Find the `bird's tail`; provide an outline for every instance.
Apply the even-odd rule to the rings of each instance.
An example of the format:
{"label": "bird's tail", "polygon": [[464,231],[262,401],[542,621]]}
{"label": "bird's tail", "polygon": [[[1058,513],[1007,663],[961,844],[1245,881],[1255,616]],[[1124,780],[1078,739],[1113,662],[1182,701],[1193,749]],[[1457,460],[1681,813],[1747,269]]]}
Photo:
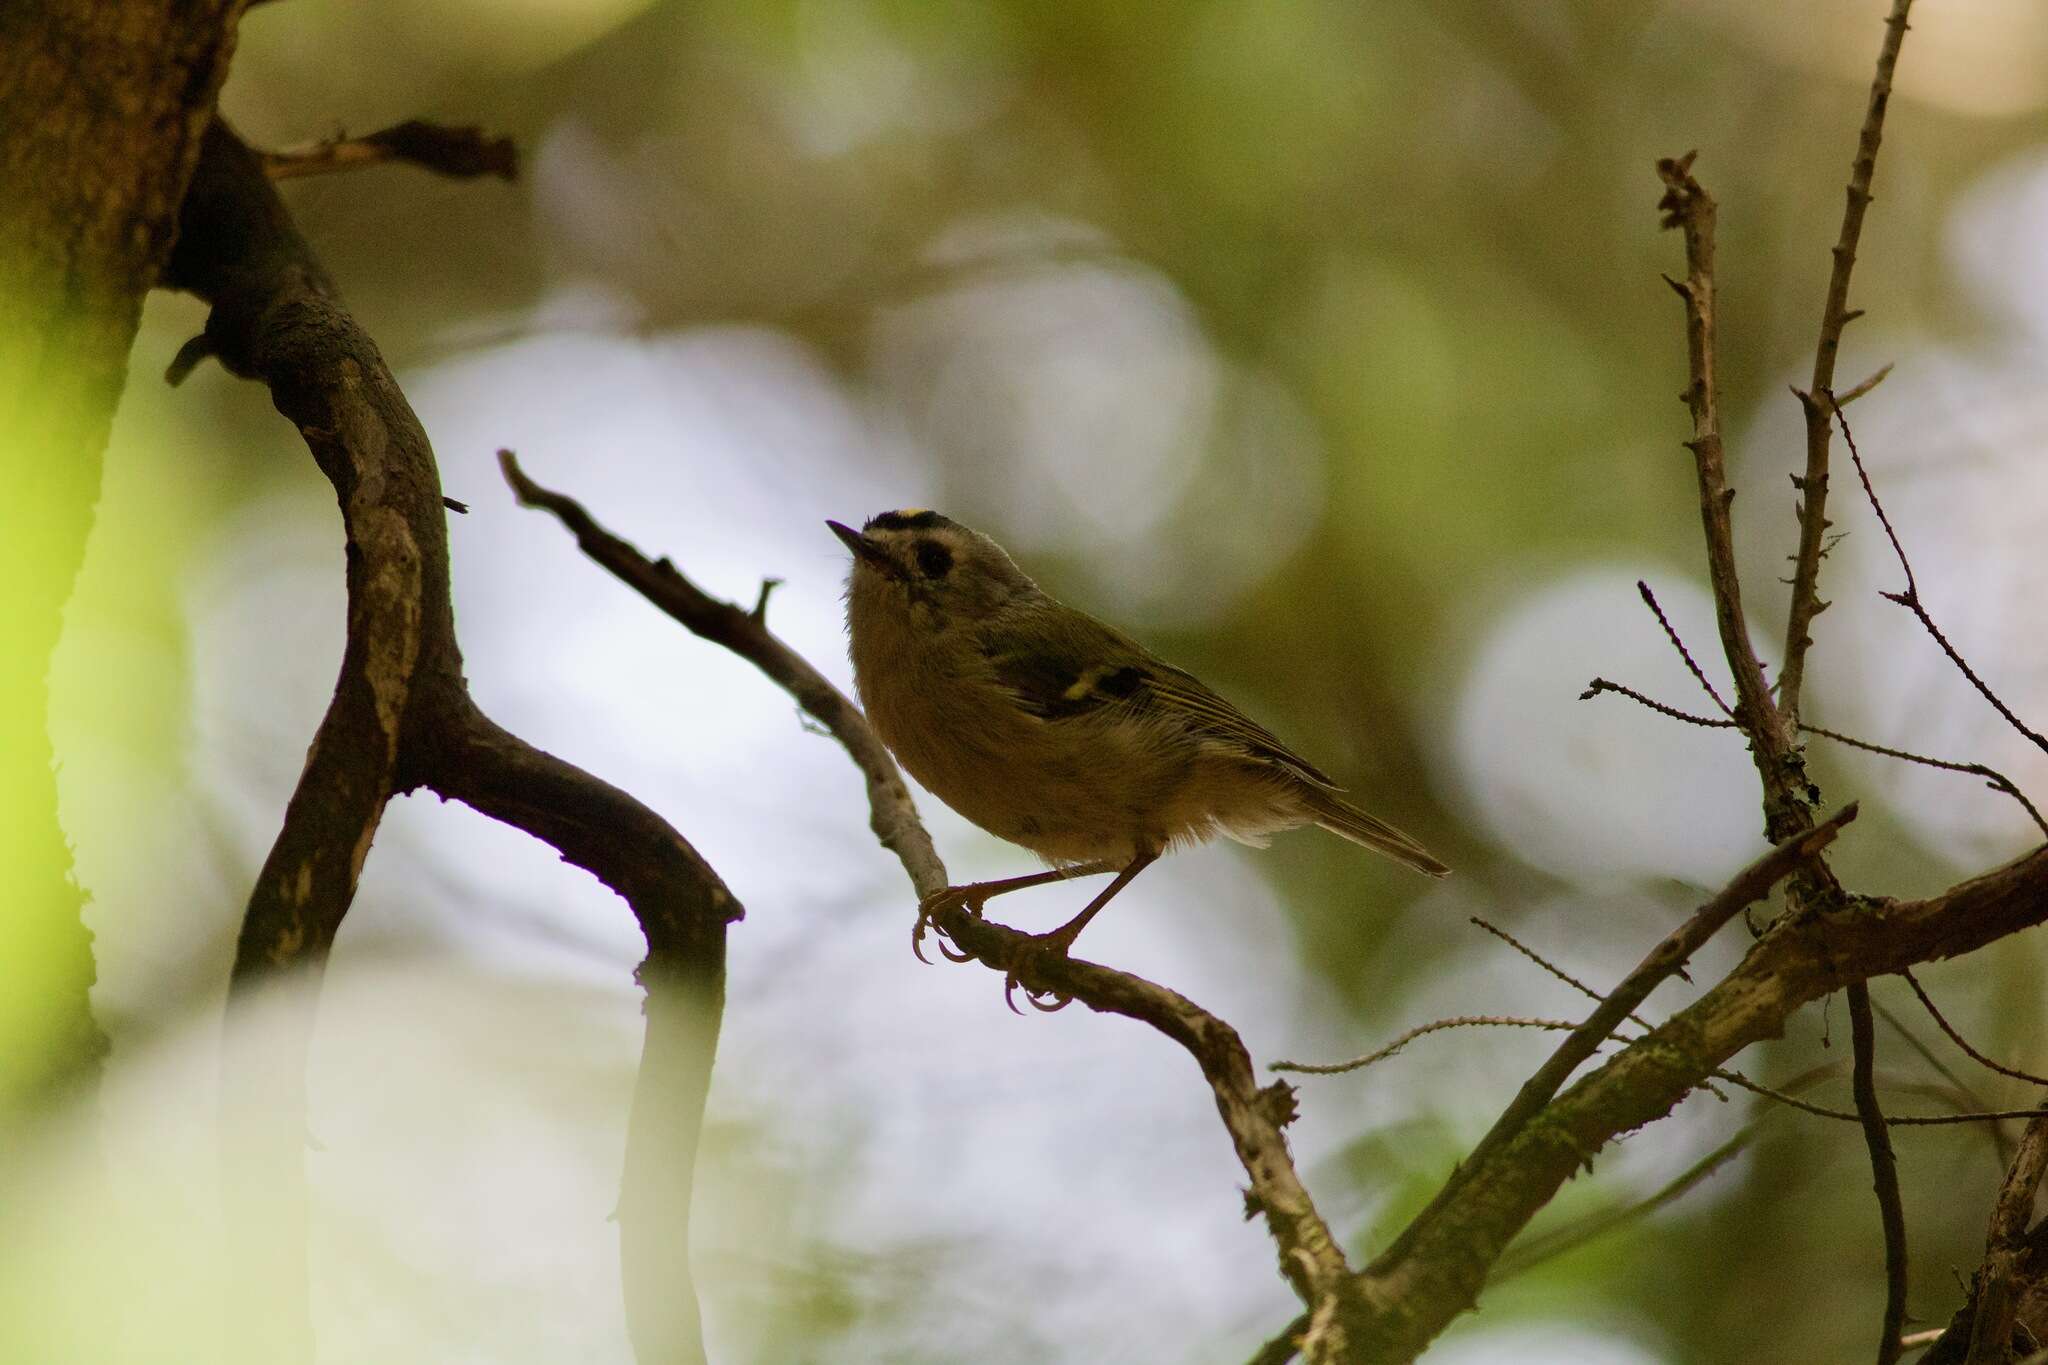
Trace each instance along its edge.
{"label": "bird's tail", "polygon": [[1381,853],[1406,866],[1433,877],[1447,877],[1451,869],[1431,855],[1410,836],[1324,789],[1311,788],[1303,793],[1306,804],[1316,824],[1326,830]]}

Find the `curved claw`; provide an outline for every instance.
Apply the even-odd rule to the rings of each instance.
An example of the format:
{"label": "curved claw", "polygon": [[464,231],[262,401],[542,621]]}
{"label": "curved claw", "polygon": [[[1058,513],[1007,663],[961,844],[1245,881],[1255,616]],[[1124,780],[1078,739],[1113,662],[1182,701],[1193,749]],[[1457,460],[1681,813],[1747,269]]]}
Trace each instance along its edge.
{"label": "curved claw", "polygon": [[1023,983],[1014,970],[1005,975],[1004,993],[1006,1006],[1014,1013],[1023,1018],[1023,1011],[1018,1009],[1015,1003],[1014,994],[1021,986],[1028,1004],[1035,1010],[1042,1013],[1052,1013],[1060,1011],[1072,1003],[1073,997],[1055,989],[1048,988],[1042,991]]}
{"label": "curved claw", "polygon": [[1069,942],[1055,935],[1043,935],[1030,938],[1020,945],[1011,967],[1006,973],[1004,991],[1006,1003],[1013,1013],[1024,1014],[1015,1005],[1014,992],[1021,987],[1031,1008],[1042,1013],[1057,1012],[1072,1003],[1073,996],[1051,987],[1038,988],[1024,982],[1022,976],[1044,955],[1065,956]]}
{"label": "curved claw", "polygon": [[922,962],[930,964],[930,959],[924,955],[921,945],[927,932],[937,930],[937,945],[941,955],[953,962],[962,963],[974,960],[972,955],[950,946],[944,930],[935,923],[935,916],[951,908],[964,908],[977,915],[981,912],[981,902],[971,887],[946,887],[920,902],[912,933],[913,954]]}
{"label": "curved claw", "polygon": [[1073,1002],[1073,996],[1056,991],[1047,991],[1046,996],[1052,1003],[1043,1003],[1038,995],[1026,989],[1027,1002],[1035,1009],[1043,1013],[1051,1013],[1061,1011]]}

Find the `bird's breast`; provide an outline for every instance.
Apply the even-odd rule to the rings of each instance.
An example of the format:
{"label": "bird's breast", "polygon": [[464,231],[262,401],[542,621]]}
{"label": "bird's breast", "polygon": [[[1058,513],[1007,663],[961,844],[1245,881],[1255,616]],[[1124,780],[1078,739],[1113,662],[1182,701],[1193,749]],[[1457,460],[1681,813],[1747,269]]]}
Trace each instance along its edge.
{"label": "bird's breast", "polygon": [[907,651],[863,662],[856,641],[856,673],[862,701],[872,723],[907,771],[924,787],[975,825],[1054,862],[1127,861],[1139,848],[1155,848],[1183,836],[1177,795],[1188,783],[1192,756],[1132,726],[1071,719],[1049,722],[1027,712],[999,685],[978,652],[949,659]]}

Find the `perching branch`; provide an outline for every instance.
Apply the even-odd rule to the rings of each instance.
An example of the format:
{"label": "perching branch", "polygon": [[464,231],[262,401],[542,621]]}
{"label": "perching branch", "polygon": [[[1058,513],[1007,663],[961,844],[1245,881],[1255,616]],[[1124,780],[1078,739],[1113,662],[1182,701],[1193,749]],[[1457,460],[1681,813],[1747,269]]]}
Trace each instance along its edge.
{"label": "perching branch", "polygon": [[1913,0],[1894,0],[1877,60],[1846,195],[1846,202],[1825,300],[1812,373],[1807,390],[1798,393],[1806,428],[1805,475],[1793,479],[1801,497],[1799,513],[1800,536],[1794,564],[1783,666],[1776,700],[1788,721],[1797,722],[1812,620],[1825,606],[1818,595],[1818,577],[1828,523],[1826,512],[1835,368],[1843,329],[1862,312],[1848,309],[1848,292],[1866,209],[1872,200],[1871,187],[1895,70]]}
{"label": "perching branch", "polygon": [[724,647],[755,665],[845,747],[866,780],[872,828],[881,843],[899,858],[920,899],[947,886],[947,875],[894,760],[852,701],[766,627],[767,579],[752,611],[709,596],[678,571],[667,558],[650,561],[627,542],[600,526],[576,500],[533,483],[524,473],[512,451],[499,450],[500,469],[521,504],[552,512],[575,537],[584,553],[696,635]]}
{"label": "perching branch", "polygon": [[[1354,1277],[1344,1255],[1294,1169],[1282,1129],[1294,1116],[1292,1089],[1283,1083],[1259,1087],[1244,1043],[1229,1025],[1175,992],[1130,974],[1077,959],[1043,957],[1032,962],[1036,980],[1101,1012],[1115,1013],[1150,1025],[1185,1048],[1201,1068],[1249,1182],[1246,1204],[1262,1213],[1279,1251],[1280,1269],[1318,1322],[1334,1322]],[[578,502],[535,484],[506,451],[500,465],[521,502],[553,512],[574,534],[587,555],[690,629],[753,662],[838,739],[867,779],[872,828],[902,862],[920,898],[946,886],[946,876],[892,757],[855,706],[769,631],[760,615],[703,593],[665,559],[653,561],[599,525]],[[956,908],[936,915],[934,925],[965,953],[1004,974],[1017,964],[1029,936]]]}
{"label": "perching branch", "polygon": [[232,1030],[227,1074],[230,1140],[243,1177],[233,1215],[256,1307],[268,1312],[253,1359],[310,1359],[303,1191],[304,1068],[316,982],[389,797],[423,785],[541,837],[627,899],[646,937],[647,1036],[629,1130],[620,1215],[629,1330],[643,1362],[702,1359],[687,1253],[692,1167],[722,1001],[725,927],[741,910],[716,875],[679,834],[628,795],[497,728],[470,702],[454,631],[443,504],[429,441],[374,344],[349,314],[272,188],[257,157],[219,122],[210,130],[183,209],[180,237],[166,282],[211,302],[203,346],[234,374],[263,381],[336,490],[347,536],[348,633],[337,689],[247,908],[229,991],[237,1011],[281,971],[300,969],[289,1027]]}

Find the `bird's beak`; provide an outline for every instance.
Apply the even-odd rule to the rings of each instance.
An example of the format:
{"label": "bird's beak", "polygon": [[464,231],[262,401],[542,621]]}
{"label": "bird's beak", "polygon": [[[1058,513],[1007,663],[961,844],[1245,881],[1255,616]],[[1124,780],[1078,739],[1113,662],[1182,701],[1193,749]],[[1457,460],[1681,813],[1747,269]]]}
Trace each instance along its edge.
{"label": "bird's beak", "polygon": [[825,525],[853,552],[857,560],[864,560],[876,568],[893,576],[895,565],[876,543],[861,533],[839,522],[828,520]]}

